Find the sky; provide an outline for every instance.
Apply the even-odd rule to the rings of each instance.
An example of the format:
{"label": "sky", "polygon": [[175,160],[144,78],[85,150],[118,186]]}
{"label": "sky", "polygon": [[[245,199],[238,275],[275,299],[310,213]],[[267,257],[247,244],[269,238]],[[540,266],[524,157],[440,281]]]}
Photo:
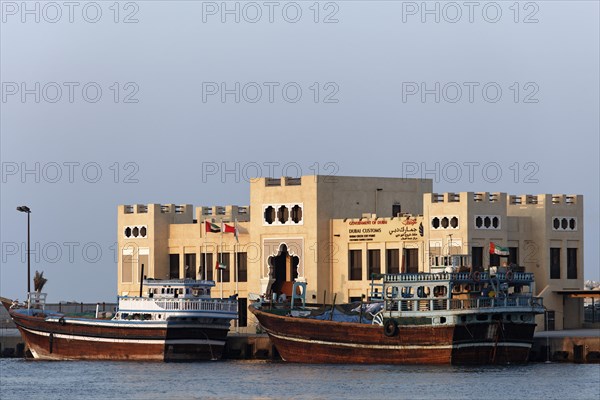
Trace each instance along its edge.
{"label": "sky", "polygon": [[336,175],[432,178],[435,192],[487,191],[517,194],[560,193],[584,195],[585,279],[600,280],[599,253],[599,36],[598,1],[471,2],[341,1],[127,1],[63,2],[2,0],[0,32],[0,153],[2,170],[0,220],[0,296],[23,299],[26,288],[26,215],[15,210],[20,204],[31,207],[32,271],[44,270],[50,301],[115,301],[116,292],[117,205],[124,204],[166,203],[204,205],[249,204],[249,177],[264,176]]}

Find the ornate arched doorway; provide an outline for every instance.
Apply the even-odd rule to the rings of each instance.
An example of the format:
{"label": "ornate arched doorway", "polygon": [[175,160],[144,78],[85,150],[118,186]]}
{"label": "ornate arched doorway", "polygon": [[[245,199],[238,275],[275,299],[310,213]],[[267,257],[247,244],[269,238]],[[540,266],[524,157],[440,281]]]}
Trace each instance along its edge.
{"label": "ornate arched doorway", "polygon": [[293,283],[298,277],[298,266],[300,260],[298,256],[288,251],[288,248],[286,244],[281,244],[276,255],[273,255],[268,258],[267,262],[269,266],[269,278],[271,279],[272,283],[269,290],[270,293],[275,293],[278,295],[285,294],[290,297],[291,295]]}

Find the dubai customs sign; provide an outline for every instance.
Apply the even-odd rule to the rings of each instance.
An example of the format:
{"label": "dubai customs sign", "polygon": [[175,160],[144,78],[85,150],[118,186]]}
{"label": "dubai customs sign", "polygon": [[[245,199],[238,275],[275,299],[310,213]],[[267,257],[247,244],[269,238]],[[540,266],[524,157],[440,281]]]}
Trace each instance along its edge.
{"label": "dubai customs sign", "polygon": [[352,220],[346,221],[348,237],[350,242],[356,242],[371,241],[375,242],[396,241],[418,241],[423,235],[422,217],[417,217],[409,216],[390,219],[366,220]]}

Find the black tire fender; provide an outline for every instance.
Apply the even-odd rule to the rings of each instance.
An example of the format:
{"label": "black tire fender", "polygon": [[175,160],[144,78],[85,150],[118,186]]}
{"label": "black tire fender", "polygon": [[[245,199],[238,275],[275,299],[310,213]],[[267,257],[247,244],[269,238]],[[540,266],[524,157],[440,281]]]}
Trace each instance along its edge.
{"label": "black tire fender", "polygon": [[388,337],[392,337],[397,335],[398,333],[398,326],[397,322],[393,319],[388,319],[384,324],[384,335]]}

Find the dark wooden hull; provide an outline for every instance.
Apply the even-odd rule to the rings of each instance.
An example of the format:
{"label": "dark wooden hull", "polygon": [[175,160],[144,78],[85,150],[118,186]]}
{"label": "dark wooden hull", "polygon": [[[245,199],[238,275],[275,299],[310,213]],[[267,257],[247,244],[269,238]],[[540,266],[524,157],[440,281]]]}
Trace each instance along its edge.
{"label": "dark wooden hull", "polygon": [[262,327],[266,330],[284,361],[303,363],[354,363],[377,364],[470,364],[523,363],[527,361],[532,342],[535,324],[512,324],[492,322],[456,326],[448,325],[401,325],[397,335],[388,337],[381,326],[300,318],[286,317],[262,311],[250,306],[251,312],[255,314]]}
{"label": "dark wooden hull", "polygon": [[478,364],[513,364],[524,363],[528,361],[536,325],[535,323],[514,323],[493,321],[482,323],[472,323],[454,326],[452,363],[457,365]]}
{"label": "dark wooden hull", "polygon": [[67,317],[59,322],[58,318],[47,319],[42,316],[29,316],[10,309],[10,314],[21,333],[24,340],[34,358],[48,360],[118,360],[173,361],[215,360],[221,358],[227,334],[230,325],[209,325],[190,322],[167,322],[152,323],[148,321],[139,321],[133,324],[128,321],[119,321],[71,318]]}

